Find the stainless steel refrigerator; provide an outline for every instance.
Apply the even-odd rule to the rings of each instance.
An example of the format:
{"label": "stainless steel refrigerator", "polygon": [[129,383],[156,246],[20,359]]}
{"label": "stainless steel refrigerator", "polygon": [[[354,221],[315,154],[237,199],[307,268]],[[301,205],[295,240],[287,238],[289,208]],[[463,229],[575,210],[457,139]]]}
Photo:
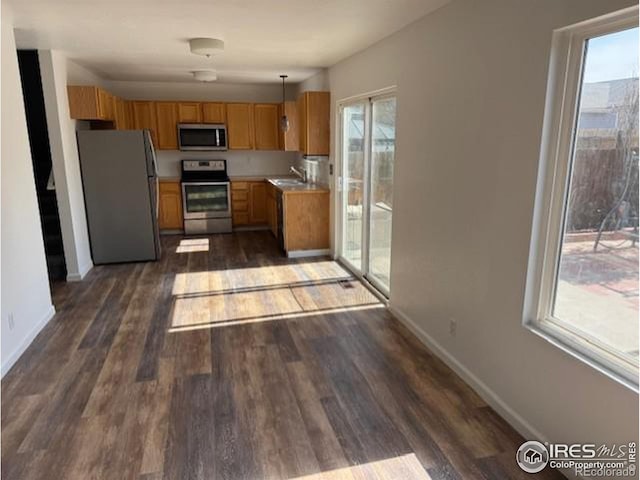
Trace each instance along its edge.
{"label": "stainless steel refrigerator", "polygon": [[155,152],[149,132],[145,130],[84,130],[77,132],[81,170],[92,257],[95,264],[158,260],[161,254],[158,224],[158,182]]}

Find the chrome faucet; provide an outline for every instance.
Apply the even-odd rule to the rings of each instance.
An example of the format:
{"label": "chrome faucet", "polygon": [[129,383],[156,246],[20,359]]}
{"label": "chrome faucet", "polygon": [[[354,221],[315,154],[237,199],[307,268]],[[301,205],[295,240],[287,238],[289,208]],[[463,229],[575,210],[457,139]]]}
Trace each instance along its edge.
{"label": "chrome faucet", "polygon": [[301,179],[303,183],[308,183],[308,177],[306,169],[302,168],[300,168],[300,172],[296,167],[292,166],[290,168],[290,172],[294,173],[297,176]]}

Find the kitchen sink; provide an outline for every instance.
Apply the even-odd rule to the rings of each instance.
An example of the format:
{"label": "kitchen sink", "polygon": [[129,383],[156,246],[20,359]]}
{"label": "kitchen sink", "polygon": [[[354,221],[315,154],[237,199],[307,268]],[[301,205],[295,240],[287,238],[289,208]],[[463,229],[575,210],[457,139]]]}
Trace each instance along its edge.
{"label": "kitchen sink", "polygon": [[294,179],[274,179],[270,181],[274,184],[274,185],[282,187],[295,186],[299,186],[306,185],[305,183],[300,180]]}

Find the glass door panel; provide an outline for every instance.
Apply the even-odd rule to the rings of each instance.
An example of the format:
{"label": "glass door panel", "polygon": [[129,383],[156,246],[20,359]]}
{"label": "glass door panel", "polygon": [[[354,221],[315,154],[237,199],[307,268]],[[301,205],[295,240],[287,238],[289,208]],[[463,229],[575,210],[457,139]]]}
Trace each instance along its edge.
{"label": "glass door panel", "polygon": [[343,111],[343,143],[342,147],[343,169],[343,206],[342,217],[343,221],[342,230],[342,257],[358,271],[362,271],[363,225],[365,162],[365,103],[346,106]]}
{"label": "glass door panel", "polygon": [[383,99],[372,101],[371,155],[369,207],[369,275],[379,282],[385,291],[389,291],[391,248],[392,203],[393,185],[393,171],[395,151],[395,131],[396,101],[395,96]]}
{"label": "glass door panel", "polygon": [[341,258],[352,269],[366,278],[378,289],[388,296],[390,288],[391,231],[392,217],[393,173],[395,150],[395,133],[396,99],[391,96],[381,96],[342,106],[342,164],[341,197],[342,229]]}

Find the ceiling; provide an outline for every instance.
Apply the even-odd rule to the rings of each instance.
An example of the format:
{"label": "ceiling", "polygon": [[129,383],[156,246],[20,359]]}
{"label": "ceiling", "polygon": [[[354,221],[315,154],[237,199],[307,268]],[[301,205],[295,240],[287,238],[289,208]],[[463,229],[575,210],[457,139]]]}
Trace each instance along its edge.
{"label": "ceiling", "polygon": [[[108,79],[138,81],[186,81],[192,79],[191,70],[210,68],[217,70],[219,82],[275,83],[279,81],[278,74],[287,73],[291,82],[298,82],[385,37],[451,0],[22,0],[2,0],[3,4],[9,4],[13,14],[17,46],[21,48],[56,49],[66,52],[70,58]],[[194,37],[215,37],[225,40],[225,52],[210,59],[190,54],[187,39]]]}

